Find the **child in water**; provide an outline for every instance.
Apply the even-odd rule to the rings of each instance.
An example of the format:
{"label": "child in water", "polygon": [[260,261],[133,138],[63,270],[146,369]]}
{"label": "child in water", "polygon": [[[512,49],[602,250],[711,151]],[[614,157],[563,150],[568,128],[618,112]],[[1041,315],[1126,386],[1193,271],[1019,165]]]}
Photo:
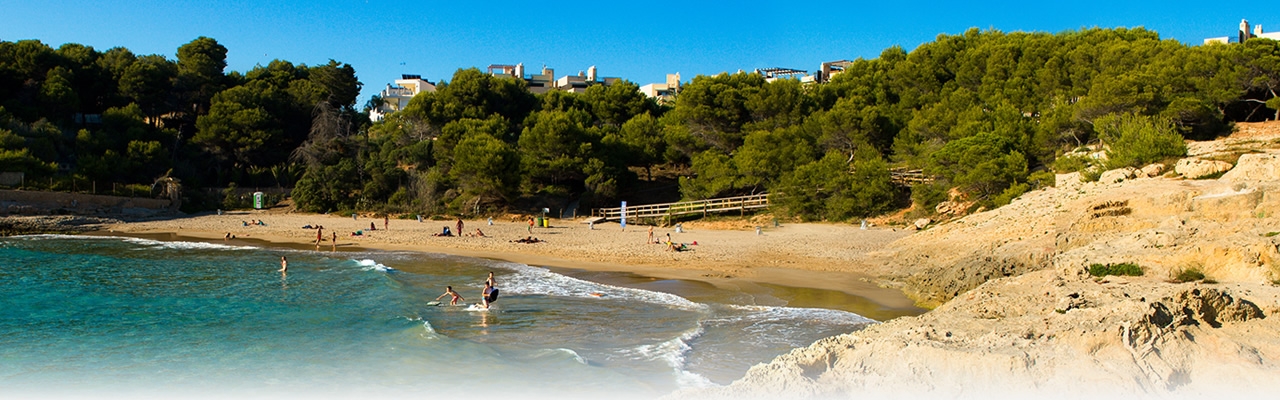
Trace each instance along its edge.
{"label": "child in water", "polygon": [[451,302],[450,300],[450,305],[456,305],[459,300],[465,301],[465,299],[453,290],[451,286],[447,286],[445,293],[437,297],[437,301],[447,295],[451,295],[452,297]]}

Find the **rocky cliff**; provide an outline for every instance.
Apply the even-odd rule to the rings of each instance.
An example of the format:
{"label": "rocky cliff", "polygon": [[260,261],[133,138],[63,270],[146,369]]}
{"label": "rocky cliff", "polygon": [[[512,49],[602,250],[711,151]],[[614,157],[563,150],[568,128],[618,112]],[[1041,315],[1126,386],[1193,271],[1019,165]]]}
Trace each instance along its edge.
{"label": "rocky cliff", "polygon": [[[999,398],[1031,396],[1057,398],[1104,397],[1266,397],[1280,389],[1280,251],[1280,135],[1280,129],[1270,129],[1272,137],[1258,135],[1189,145],[1191,158],[1236,163],[1218,179],[1188,179],[1174,171],[1154,177],[1136,170],[1106,175],[1117,178],[1085,183],[1076,175],[1059,176],[1059,186],[1026,194],[1007,206],[947,222],[898,241],[872,257],[884,282],[938,308],[921,316],[895,319],[860,331],[823,340],[752,368],[745,377],[726,387],[676,393],[677,398],[761,398],[920,397]],[[1144,275],[1133,277],[1095,277],[1086,273],[1090,265],[1113,263],[1137,263]]]}

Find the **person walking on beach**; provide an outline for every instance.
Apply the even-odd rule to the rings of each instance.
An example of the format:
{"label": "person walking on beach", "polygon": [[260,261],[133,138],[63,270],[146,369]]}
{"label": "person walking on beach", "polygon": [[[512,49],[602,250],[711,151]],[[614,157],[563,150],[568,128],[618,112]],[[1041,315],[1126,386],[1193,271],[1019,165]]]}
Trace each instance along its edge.
{"label": "person walking on beach", "polygon": [[462,236],[464,232],[463,227],[464,229],[464,223],[460,216],[459,218],[458,216],[456,223],[456,228],[455,233],[456,231],[458,236]]}
{"label": "person walking on beach", "polygon": [[389,228],[389,215],[384,215],[384,230],[388,230]]}
{"label": "person walking on beach", "polygon": [[331,232],[332,236],[332,243],[331,241],[332,247],[332,251],[336,252],[337,236],[336,231],[332,231],[334,232]]}
{"label": "person walking on beach", "polygon": [[287,266],[288,264],[286,256],[282,256],[281,259],[281,268],[278,272],[287,272]]}
{"label": "person walking on beach", "polygon": [[654,243],[654,227],[650,226],[648,230],[648,236],[646,244],[650,244]]}
{"label": "person walking on beach", "polygon": [[459,300],[465,301],[465,299],[459,294],[453,290],[451,286],[447,286],[445,293],[441,295],[436,298],[437,301],[447,295],[451,295],[452,297],[449,305],[456,305]]}
{"label": "person walking on beach", "polygon": [[532,228],[534,227],[535,222],[533,217],[531,216],[528,221],[528,231],[531,235],[532,232]]}

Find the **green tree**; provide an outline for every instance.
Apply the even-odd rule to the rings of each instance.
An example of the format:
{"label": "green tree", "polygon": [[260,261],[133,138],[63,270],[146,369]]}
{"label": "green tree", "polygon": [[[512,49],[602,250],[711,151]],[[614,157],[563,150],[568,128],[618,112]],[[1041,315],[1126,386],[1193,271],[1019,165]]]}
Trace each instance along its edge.
{"label": "green tree", "polygon": [[498,198],[508,202],[514,199],[515,191],[520,181],[520,158],[518,153],[506,143],[487,134],[477,133],[466,137],[454,148],[454,164],[449,174],[458,182],[459,187],[472,196]]}
{"label": "green tree", "polygon": [[175,64],[161,56],[153,55],[139,57],[125,69],[120,79],[120,91],[133,102],[137,103],[152,122],[154,126],[158,126],[158,118],[171,108],[174,80],[177,75],[177,68]]}
{"label": "green tree", "polygon": [[1115,168],[1128,166],[1137,167],[1166,158],[1185,156],[1187,150],[1184,140],[1169,121],[1150,117],[1130,114],[1102,116],[1097,122],[1096,126],[1104,143],[1108,145],[1108,167]]}
{"label": "green tree", "polygon": [[184,93],[184,99],[191,107],[190,111],[196,114],[207,112],[211,98],[225,88],[225,74],[227,49],[212,38],[202,36],[179,47],[177,54],[177,85]]}

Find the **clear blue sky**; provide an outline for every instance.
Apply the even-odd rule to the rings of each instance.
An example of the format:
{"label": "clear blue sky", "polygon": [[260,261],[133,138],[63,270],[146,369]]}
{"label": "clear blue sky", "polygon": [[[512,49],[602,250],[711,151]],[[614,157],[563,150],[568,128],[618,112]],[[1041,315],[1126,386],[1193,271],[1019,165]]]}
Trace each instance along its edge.
{"label": "clear blue sky", "polygon": [[1280,9],[1265,2],[1171,1],[1135,2],[1120,1],[988,2],[877,1],[864,3],[844,1],[640,2],[632,5],[609,2],[491,1],[487,2],[358,0],[160,1],[0,1],[0,40],[38,39],[53,47],[70,42],[92,46],[100,51],[121,45],[138,54],[161,54],[176,60],[176,48],[200,36],[212,37],[228,48],[228,70],[245,71],[276,58],[315,66],[333,59],[353,65],[364,86],[361,103],[403,73],[416,73],[431,81],[447,80],[459,68],[524,63],[529,73],[545,65],[554,68],[558,76],[597,66],[600,76],[623,78],[641,84],[664,81],[666,73],[680,72],[685,81],[696,75],[770,67],[787,67],[813,71],[822,61],[876,57],[883,49],[897,44],[910,50],[942,33],[958,34],[971,27],[1007,31],[1056,32],[1094,27],[1143,27],[1159,32],[1163,37],[1197,45],[1205,37],[1233,35],[1242,17],[1271,31],[1280,30]]}

